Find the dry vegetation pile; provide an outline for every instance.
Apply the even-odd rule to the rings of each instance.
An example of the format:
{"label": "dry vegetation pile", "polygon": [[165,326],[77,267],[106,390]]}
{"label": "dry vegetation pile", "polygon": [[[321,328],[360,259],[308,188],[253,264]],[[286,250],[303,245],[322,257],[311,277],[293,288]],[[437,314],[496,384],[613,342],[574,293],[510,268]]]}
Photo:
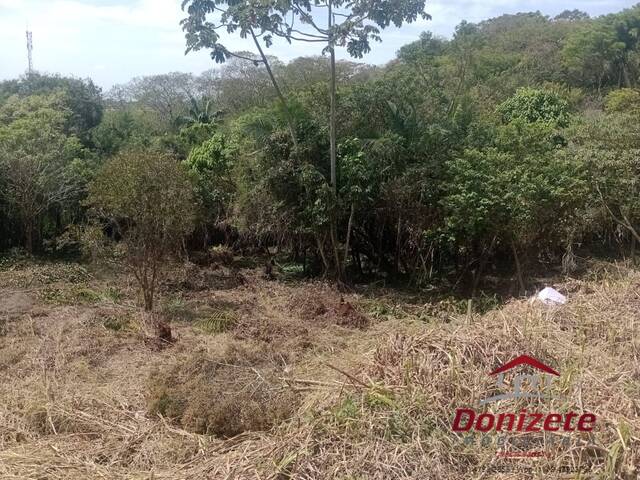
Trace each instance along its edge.
{"label": "dry vegetation pile", "polygon": [[[162,314],[171,324],[178,341],[166,349],[149,349],[132,287],[125,278],[95,274],[78,265],[55,264],[6,266],[0,273],[0,400],[0,478],[137,479],[345,479],[575,478],[578,470],[586,478],[635,480],[640,470],[640,367],[637,335],[640,301],[640,273],[607,264],[593,269],[590,277],[558,284],[570,298],[569,304],[551,309],[519,299],[482,315],[452,314],[431,317],[432,306],[387,293],[341,294],[322,282],[287,283],[266,280],[253,270],[206,269],[195,288],[179,288],[167,281],[162,292]],[[455,408],[476,406],[479,399],[494,393],[490,370],[523,353],[529,353],[559,369],[563,400],[554,400],[544,408],[594,411],[600,420],[594,433],[569,435],[566,445],[548,446],[551,457],[513,460],[495,457],[496,445],[466,444],[449,430]],[[219,285],[235,275],[244,280],[221,290]],[[200,278],[177,270],[172,279]]]}

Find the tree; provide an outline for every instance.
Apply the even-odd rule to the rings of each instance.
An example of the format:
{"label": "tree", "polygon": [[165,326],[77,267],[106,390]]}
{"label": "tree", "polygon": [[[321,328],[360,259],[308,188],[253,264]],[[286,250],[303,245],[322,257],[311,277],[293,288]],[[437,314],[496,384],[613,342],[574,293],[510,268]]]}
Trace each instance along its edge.
{"label": "tree", "polygon": [[85,146],[91,146],[91,141],[90,131],[100,123],[103,115],[104,107],[100,89],[89,79],[84,80],[71,77],[64,77],[57,75],[46,75],[38,73],[33,73],[17,80],[11,80],[0,83],[0,104],[2,104],[2,98],[17,95],[22,98],[34,95],[46,95],[64,92],[63,103],[68,114],[64,134],[73,135],[80,139]]}
{"label": "tree", "polygon": [[609,113],[617,112],[620,113],[640,114],[640,90],[636,89],[622,88],[610,92],[605,99],[605,110]]}
{"label": "tree", "polygon": [[637,113],[613,111],[607,114],[597,114],[583,120],[572,128],[569,134],[569,155],[585,164],[589,171],[590,189],[590,208],[586,211],[584,230],[590,233],[604,231],[609,223],[622,227],[616,233],[626,232],[631,237],[633,250],[640,240],[640,127],[637,121]]}
{"label": "tree", "polygon": [[206,247],[208,239],[207,225],[216,225],[228,219],[235,190],[235,183],[232,174],[235,146],[230,142],[228,137],[221,133],[215,133],[200,145],[193,148],[184,163],[196,176],[196,192],[200,202],[202,214],[198,216],[203,220],[205,234],[204,238]]}
{"label": "tree", "polygon": [[154,75],[135,78],[125,85],[116,86],[109,92],[109,96],[117,98],[122,102],[133,103],[154,113],[165,130],[172,130],[176,128],[181,117],[188,112],[191,98],[197,97],[197,86],[193,75],[189,73],[172,72],[166,74]]}
{"label": "tree", "polygon": [[[281,78],[288,88],[294,91],[299,91],[315,84],[322,84],[327,85],[329,80],[329,59],[321,55],[311,56],[299,57],[288,62],[286,66],[276,67],[275,70],[277,78]],[[337,83],[342,84],[349,84],[362,83],[373,77],[377,69],[373,66],[363,63],[355,62],[344,60],[338,60],[336,64]]]}
{"label": "tree", "polygon": [[118,155],[107,163],[90,186],[88,202],[96,218],[105,220],[115,229],[115,233],[122,238],[126,248],[126,258],[142,291],[145,311],[152,311],[158,277],[162,270],[163,261],[179,247],[184,236],[193,230],[196,204],[194,198],[193,185],[185,169],[172,156],[152,151],[129,151]]}
{"label": "tree", "polygon": [[[431,18],[424,12],[425,0],[404,0],[400,2],[385,0],[358,0],[352,3],[341,0],[320,0],[312,3],[308,0],[268,1],[258,5],[248,2],[228,3],[224,1],[202,0],[184,0],[183,6],[189,4],[189,17],[182,22],[187,33],[187,43],[190,48],[212,47],[212,57],[223,61],[231,54],[220,42],[216,29],[224,25],[229,33],[240,29],[241,38],[250,34],[264,61],[264,54],[258,38],[262,37],[266,47],[271,46],[275,37],[283,38],[290,43],[294,41],[323,44],[323,53],[329,53],[329,92],[330,104],[329,125],[330,183],[334,197],[338,195],[337,177],[336,86],[336,64],[335,47],[345,47],[352,57],[361,58],[371,50],[370,41],[381,41],[380,31],[392,24],[399,27],[406,22],[414,22],[418,17]],[[330,233],[337,278],[342,279],[341,262],[338,247],[336,216],[334,212]],[[326,8],[326,24],[318,22],[313,15]],[[221,12],[219,24],[207,21],[207,14]],[[276,82],[266,60],[265,65],[276,87]],[[289,108],[282,94],[278,92],[285,109]],[[295,18],[301,23],[304,29],[298,29],[295,25]],[[295,143],[295,133],[291,132]],[[226,9],[219,5],[227,5]]]}
{"label": "tree", "polygon": [[565,10],[553,18],[556,21],[577,22],[587,20],[590,18],[589,14],[583,11],[576,9],[571,10]]}
{"label": "tree", "polygon": [[[244,58],[236,57],[230,57],[219,69],[216,81],[218,92],[218,98],[217,102],[222,108],[234,111],[239,111],[258,106],[265,106],[275,101],[281,102],[277,95],[274,85],[266,69],[261,67],[261,62],[257,64],[253,61],[245,58],[253,58],[261,60],[260,56],[249,52],[237,52]],[[282,62],[275,57],[266,54],[265,58],[271,67],[277,82],[282,83],[276,72],[282,68]]]}
{"label": "tree", "polygon": [[214,110],[214,103],[212,99],[204,96],[200,101],[191,95],[190,100],[190,106],[187,113],[179,119],[179,124],[190,126],[196,124],[213,124],[219,119],[222,114],[221,110]]}
{"label": "tree", "polygon": [[123,149],[134,147],[141,148],[150,146],[153,142],[153,138],[161,135],[163,131],[160,125],[155,121],[155,117],[147,111],[133,106],[128,106],[121,108],[110,108],[106,110],[102,122],[92,132],[92,140],[97,152],[106,158],[112,156]]}
{"label": "tree", "polygon": [[586,24],[588,25],[570,35],[563,49],[563,60],[564,64],[577,81],[587,80],[589,87],[596,88],[598,92],[608,83],[616,82],[615,65],[623,60],[625,45],[618,39],[614,30],[605,24],[599,23]]}
{"label": "tree", "polygon": [[[188,17],[181,21],[181,25],[186,33],[187,53],[205,48],[211,50],[211,58],[217,63],[223,63],[233,57],[251,62],[256,66],[262,64],[265,68],[279,100],[286,119],[294,146],[297,142],[295,129],[288,105],[279,83],[274,76],[270,61],[263,49],[258,37],[263,37],[267,47],[271,45],[270,35],[264,35],[270,22],[276,19],[270,15],[271,5],[267,3],[258,5],[247,2],[233,2],[225,0],[183,0],[182,5],[183,10],[187,7]],[[251,37],[258,52],[258,56],[242,52],[232,52],[219,42],[220,37],[216,30],[223,27],[230,33],[239,32],[241,38]],[[217,18],[213,22],[207,19],[208,14],[215,14]]]}
{"label": "tree", "polygon": [[0,170],[4,177],[6,184],[3,196],[17,214],[24,234],[24,245],[28,252],[33,252],[36,246],[36,236],[40,229],[42,217],[52,206],[61,207],[67,201],[76,195],[82,187],[72,173],[72,162],[82,155],[82,148],[78,138],[64,133],[72,114],[66,106],[64,92],[49,95],[32,95],[24,98],[14,95],[0,108]]}
{"label": "tree", "polygon": [[586,183],[581,161],[559,154],[553,141],[553,128],[544,122],[530,123],[517,120],[496,130],[494,144],[466,150],[447,163],[448,174],[447,193],[441,201],[446,212],[445,231],[473,254],[471,259],[473,263],[498,246],[506,247],[512,253],[521,294],[525,289],[523,268],[519,253],[536,247],[540,250],[546,245],[555,245],[570,241],[573,224],[579,217],[575,214],[584,206]]}

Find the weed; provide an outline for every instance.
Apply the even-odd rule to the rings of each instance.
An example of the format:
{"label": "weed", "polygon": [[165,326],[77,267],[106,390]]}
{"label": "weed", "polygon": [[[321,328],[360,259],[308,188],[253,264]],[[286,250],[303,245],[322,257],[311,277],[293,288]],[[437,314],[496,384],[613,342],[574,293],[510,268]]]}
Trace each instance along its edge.
{"label": "weed", "polygon": [[111,330],[117,332],[128,330],[131,326],[130,318],[126,316],[119,316],[111,315],[106,317],[102,320],[102,324],[106,329]]}
{"label": "weed", "polygon": [[208,334],[215,334],[222,333],[229,330],[235,326],[237,322],[237,316],[234,312],[222,310],[212,312],[208,317],[199,320],[196,324],[199,329]]}
{"label": "weed", "polygon": [[42,300],[47,303],[58,305],[89,304],[96,303],[102,300],[102,294],[87,287],[76,286],[66,287],[46,286],[39,293]]}
{"label": "weed", "polygon": [[336,408],[333,413],[335,419],[338,424],[342,426],[347,426],[357,420],[359,416],[359,408],[357,404],[351,396],[346,396]]}

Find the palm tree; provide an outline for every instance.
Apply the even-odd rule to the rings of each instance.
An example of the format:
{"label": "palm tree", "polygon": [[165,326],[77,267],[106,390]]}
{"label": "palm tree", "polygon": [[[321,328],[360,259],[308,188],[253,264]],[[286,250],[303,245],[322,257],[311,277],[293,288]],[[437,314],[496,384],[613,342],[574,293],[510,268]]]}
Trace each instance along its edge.
{"label": "palm tree", "polygon": [[199,100],[189,94],[190,103],[191,105],[187,114],[178,118],[178,123],[182,126],[188,126],[196,123],[205,124],[212,124],[217,122],[223,114],[223,111],[219,110],[213,110],[214,104],[211,98],[207,97],[203,97]]}

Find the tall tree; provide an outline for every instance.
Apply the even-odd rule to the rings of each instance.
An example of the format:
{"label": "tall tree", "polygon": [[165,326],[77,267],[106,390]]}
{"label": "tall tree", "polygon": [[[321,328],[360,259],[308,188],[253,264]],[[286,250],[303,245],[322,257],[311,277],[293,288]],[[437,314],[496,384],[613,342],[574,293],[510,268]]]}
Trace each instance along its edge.
{"label": "tall tree", "polygon": [[175,128],[181,116],[187,113],[191,98],[197,95],[197,87],[194,76],[190,73],[172,72],[171,73],[147,76],[135,78],[126,84],[113,87],[108,96],[123,103],[134,103],[154,113],[163,127],[168,130]]}
{"label": "tall tree", "polygon": [[81,145],[77,137],[65,135],[65,128],[72,114],[66,107],[63,92],[49,95],[34,95],[24,98],[13,96],[0,108],[0,173],[5,179],[6,185],[1,194],[14,211],[22,228],[25,248],[32,253],[36,246],[37,236],[43,215],[53,206],[61,206],[81,188],[71,173],[71,162],[81,154]]}
{"label": "tall tree", "polygon": [[[212,49],[212,57],[217,61],[223,61],[232,54],[219,41],[220,37],[216,30],[224,26],[229,33],[239,29],[241,37],[251,36],[262,58],[285,109],[287,105],[267,62],[259,38],[267,48],[272,45],[275,36],[290,42],[318,43],[322,45],[322,53],[329,53],[329,85],[330,105],[329,126],[330,148],[330,181],[333,194],[337,197],[337,191],[336,72],[336,47],[345,47],[350,56],[360,59],[371,50],[371,41],[381,41],[380,31],[392,24],[399,28],[406,22],[414,22],[418,17],[431,18],[424,12],[425,0],[358,0],[354,1],[338,0],[270,0],[257,4],[250,2],[230,2],[226,0],[184,0],[183,7],[188,4],[189,18],[183,20],[183,27],[187,32],[188,49],[207,47]],[[342,266],[337,243],[335,214],[331,226],[331,235],[337,276],[342,277]],[[221,13],[220,18],[216,23],[207,20],[207,14]],[[299,29],[296,21],[302,25]]]}

